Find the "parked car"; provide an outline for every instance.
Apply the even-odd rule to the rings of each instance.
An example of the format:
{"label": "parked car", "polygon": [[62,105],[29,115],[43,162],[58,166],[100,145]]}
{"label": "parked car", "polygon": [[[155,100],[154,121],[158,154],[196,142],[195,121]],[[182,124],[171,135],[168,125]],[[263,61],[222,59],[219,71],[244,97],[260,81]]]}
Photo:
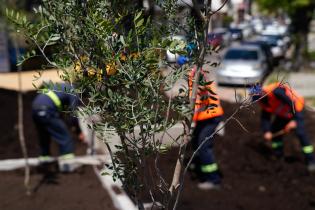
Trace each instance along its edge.
{"label": "parked car", "polygon": [[251,22],[252,25],[256,34],[259,34],[264,30],[264,26],[265,27],[262,19],[255,17],[257,18],[253,18]]}
{"label": "parked car", "polygon": [[262,35],[266,36],[270,35],[271,36],[276,36],[282,40],[286,48],[290,48],[289,47],[291,43],[291,40],[289,32],[288,26],[281,24],[271,24],[273,25],[268,25],[265,30],[261,33]]}
{"label": "parked car", "polygon": [[265,55],[259,46],[249,45],[240,45],[234,46],[228,48],[223,58],[222,62],[217,71],[216,77],[218,84],[223,85],[239,85],[243,86],[250,85],[255,83],[260,82],[264,79],[268,72],[268,67]]}
{"label": "parked car", "polygon": [[231,35],[231,39],[234,40],[243,40],[243,33],[242,29],[236,28],[230,28],[229,31]]}
{"label": "parked car", "polygon": [[261,51],[262,50],[266,57],[267,67],[268,65],[268,71],[272,71],[274,66],[274,62],[273,55],[271,51],[271,47],[264,41],[260,40],[253,40],[249,41],[244,41],[243,40],[242,45],[251,45],[260,47]]}
{"label": "parked car", "polygon": [[284,58],[285,54],[286,47],[284,42],[282,38],[284,37],[280,35],[269,35],[265,34],[258,37],[258,41],[259,40],[266,42],[271,48],[271,51],[274,58],[278,60]]}
{"label": "parked car", "polygon": [[238,24],[237,28],[241,29],[242,31],[243,39],[247,39],[253,35],[254,33],[254,29],[250,23],[246,21],[243,22]]}
{"label": "parked car", "polygon": [[227,28],[215,28],[212,32],[208,34],[208,44],[214,47],[220,46],[225,47],[229,45],[230,43],[230,37],[231,37],[230,33]]}
{"label": "parked car", "polygon": [[209,47],[210,46],[216,48],[218,46],[222,46],[223,44],[223,36],[221,34],[215,33],[209,33],[207,37]]}

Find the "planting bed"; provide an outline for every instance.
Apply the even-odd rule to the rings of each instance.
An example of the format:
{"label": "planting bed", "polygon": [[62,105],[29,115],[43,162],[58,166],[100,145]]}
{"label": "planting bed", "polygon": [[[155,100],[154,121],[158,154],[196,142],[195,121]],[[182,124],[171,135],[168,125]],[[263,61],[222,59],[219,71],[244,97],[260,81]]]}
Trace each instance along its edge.
{"label": "planting bed", "polygon": [[[215,139],[215,154],[221,171],[224,177],[222,189],[215,191],[201,191],[196,187],[197,181],[191,179],[189,173],[185,180],[185,185],[178,209],[183,210],[264,210],[268,209],[277,210],[308,210],[315,209],[315,174],[309,174],[306,169],[303,163],[303,156],[300,152],[300,148],[297,140],[293,134],[286,136],[285,141],[285,148],[286,158],[281,160],[277,160],[270,155],[268,150],[263,145],[262,137],[259,131],[259,111],[256,107],[249,110],[242,110],[236,117],[248,131],[244,131],[236,121],[231,121],[226,128],[226,133],[224,137],[219,137]],[[161,157],[160,165],[167,180],[171,180],[172,173],[174,169],[176,156],[179,149],[173,149],[170,153]],[[313,144],[315,143],[315,113],[306,112],[306,126]],[[236,104],[223,103],[226,118],[234,111],[237,106]]]}
{"label": "planting bed", "polygon": [[[297,140],[294,135],[290,134],[286,138],[285,146],[286,159],[278,160],[272,158],[268,151],[262,144],[263,140],[259,131],[259,111],[255,108],[241,111],[236,117],[248,131],[243,130],[236,121],[232,121],[227,125],[225,136],[216,138],[215,143],[215,152],[221,172],[224,176],[222,189],[215,191],[201,191],[196,188],[197,181],[190,179],[189,173],[186,177],[184,190],[179,205],[179,210],[264,210],[268,209],[277,210],[308,210],[315,209],[315,174],[309,174],[306,170]],[[23,171],[5,172],[0,172],[0,209],[74,209],[78,210],[83,209],[95,210],[100,209],[112,210],[113,206],[108,195],[102,188],[90,167],[85,167],[73,174],[55,174],[56,179],[43,179],[43,175],[32,169],[31,181],[34,187],[38,186],[35,193],[29,197],[25,196],[23,186]],[[16,104],[16,92],[0,90],[1,109],[0,114],[0,124],[1,135],[0,142],[0,159],[17,158],[22,157],[16,130],[17,109]],[[37,156],[38,149],[37,138],[31,119],[30,106],[31,100],[34,96],[33,92],[25,94],[25,133],[30,156]],[[167,180],[171,180],[171,176],[175,165],[175,160],[178,149],[175,148],[168,153],[161,156],[160,167]],[[315,113],[307,112],[306,119],[306,126],[313,143],[315,143]],[[237,104],[223,103],[227,118],[237,106]],[[84,145],[77,144],[77,154],[82,154],[86,151]]]}
{"label": "planting bed", "polygon": [[[24,178],[24,171],[20,170],[5,172],[0,172],[0,209],[3,210],[92,210],[115,210],[111,199],[105,189],[103,189],[100,182],[93,171],[92,167],[88,166],[84,166],[74,173],[68,174],[64,174],[58,173],[54,164],[49,169],[44,171],[32,168],[31,173],[31,177],[32,195],[28,197],[25,193],[25,189],[23,184]],[[19,144],[16,127],[17,119],[17,111],[16,92],[0,89],[0,98],[1,104],[0,119],[0,129],[1,133],[0,142],[0,159],[21,158],[22,154]],[[24,106],[25,112],[24,116],[25,136],[28,152],[31,157],[37,157],[39,149],[37,142],[37,135],[31,117],[31,102],[36,92],[29,92],[24,95]],[[83,155],[86,150],[86,146],[76,142],[76,155]],[[57,155],[58,148],[53,144],[53,153]]]}

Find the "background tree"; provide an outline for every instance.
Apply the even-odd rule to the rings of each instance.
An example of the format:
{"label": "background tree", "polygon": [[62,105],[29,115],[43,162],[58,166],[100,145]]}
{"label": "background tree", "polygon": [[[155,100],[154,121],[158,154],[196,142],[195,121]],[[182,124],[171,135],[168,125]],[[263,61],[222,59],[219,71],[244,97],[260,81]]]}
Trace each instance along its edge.
{"label": "background tree", "polygon": [[282,10],[290,16],[291,20],[291,32],[293,33],[293,37],[295,46],[295,50],[293,58],[294,58],[294,63],[293,65],[294,69],[298,69],[303,65],[305,61],[305,57],[307,54],[307,36],[310,29],[310,25],[312,18],[314,14],[315,6],[315,2],[312,0],[276,0],[278,1],[272,0],[257,0],[257,2],[261,8],[270,12],[276,12]]}

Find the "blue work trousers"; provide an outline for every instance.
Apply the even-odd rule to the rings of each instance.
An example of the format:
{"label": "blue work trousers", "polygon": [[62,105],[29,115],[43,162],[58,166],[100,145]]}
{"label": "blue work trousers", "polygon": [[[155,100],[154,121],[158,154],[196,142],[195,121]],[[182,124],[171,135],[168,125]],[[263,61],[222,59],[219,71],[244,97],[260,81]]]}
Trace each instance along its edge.
{"label": "blue work trousers", "polygon": [[60,117],[58,111],[46,109],[33,109],[32,114],[33,120],[36,126],[39,136],[39,141],[41,149],[41,155],[46,156],[50,155],[50,147],[51,139],[55,140],[59,146],[60,154],[61,155],[72,153],[74,152],[74,145],[73,140],[69,131],[64,121]]}
{"label": "blue work trousers", "polygon": [[[222,117],[216,117],[210,119],[199,121],[197,123],[194,132],[193,131],[192,144],[195,151],[198,148],[201,143],[205,141],[205,139],[208,139],[199,150],[196,159],[195,163],[200,177],[198,178],[202,181],[210,181],[214,183],[220,183],[220,177],[219,172],[216,165],[214,156],[213,151],[213,144],[214,138],[210,138],[210,135],[211,136],[222,119]],[[204,166],[215,166],[211,172],[206,172],[202,171],[202,167],[206,167]]]}
{"label": "blue work trousers", "polygon": [[[304,113],[299,113],[299,114],[295,119],[297,124],[297,128],[295,129],[295,133],[298,138],[302,148],[303,153],[304,153],[305,159],[308,162],[314,162],[314,157],[313,152],[303,152],[303,148],[310,146],[312,147],[308,136],[306,132],[304,118]],[[285,127],[291,119],[287,119],[279,117],[276,117],[272,124],[271,129],[271,133],[275,133],[285,128]],[[272,142],[274,150],[275,151],[277,156],[282,156],[283,154],[283,136],[281,135],[272,139]]]}

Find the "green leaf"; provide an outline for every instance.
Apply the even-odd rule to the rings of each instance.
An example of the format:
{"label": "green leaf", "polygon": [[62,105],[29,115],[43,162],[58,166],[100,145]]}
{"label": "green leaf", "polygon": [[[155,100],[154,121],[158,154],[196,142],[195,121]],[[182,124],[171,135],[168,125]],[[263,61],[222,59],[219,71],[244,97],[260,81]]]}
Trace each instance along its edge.
{"label": "green leaf", "polygon": [[125,47],[126,43],[123,36],[120,36],[120,41]]}
{"label": "green leaf", "polygon": [[16,20],[20,19],[18,18],[20,17],[18,11],[16,14]]}
{"label": "green leaf", "polygon": [[144,21],[144,19],[139,20],[136,24],[136,28],[138,28],[143,25]]}
{"label": "green leaf", "polygon": [[141,11],[135,16],[134,20],[136,21],[141,17],[142,13],[142,11]]}
{"label": "green leaf", "polygon": [[61,38],[59,34],[54,34],[50,39],[50,41],[57,41],[61,39],[59,38]]}

